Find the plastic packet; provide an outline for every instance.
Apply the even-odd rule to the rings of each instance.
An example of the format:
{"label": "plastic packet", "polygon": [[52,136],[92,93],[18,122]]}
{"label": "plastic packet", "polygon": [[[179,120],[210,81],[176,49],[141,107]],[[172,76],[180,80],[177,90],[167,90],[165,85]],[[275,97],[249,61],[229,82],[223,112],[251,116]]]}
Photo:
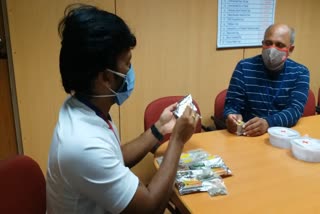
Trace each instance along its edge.
{"label": "plastic packet", "polygon": [[[209,168],[216,173],[221,176],[224,177],[232,175],[232,173],[228,166],[226,165],[221,157],[217,155],[212,155],[202,149],[198,149],[194,150],[191,150],[187,152],[181,154],[178,167],[178,171],[181,170],[195,170]],[[156,159],[159,165],[161,164],[163,157],[161,156]]]}
{"label": "plastic packet", "polygon": [[[211,196],[218,195],[227,194],[226,188],[223,182],[222,177],[228,176],[232,174],[231,170],[228,168],[221,157],[217,155],[212,155],[202,149],[197,149],[195,150],[191,150],[181,154],[179,162],[178,169],[176,176],[176,185],[180,194],[182,195],[191,193],[196,192],[202,192],[207,191]],[[160,166],[163,159],[162,155],[156,159]]]}
{"label": "plastic packet", "polygon": [[201,149],[198,149],[194,150],[190,150],[187,152],[183,153],[180,155],[179,166],[183,168],[189,169],[189,166],[196,163],[209,157],[210,155],[209,153]]}
{"label": "plastic packet", "polygon": [[244,122],[242,121],[237,121],[236,123],[237,125],[237,129],[236,134],[240,136],[241,134],[242,136],[244,132],[243,128]]}
{"label": "plastic packet", "polygon": [[212,179],[214,180],[210,181],[211,183],[211,187],[207,190],[210,196],[225,195],[229,194],[228,193],[227,189],[222,179]]}
{"label": "plastic packet", "polygon": [[[193,150],[190,150],[181,154],[180,157],[179,161],[178,170],[188,170],[191,168],[188,166],[195,164],[200,161],[205,159],[209,157],[210,155],[209,153],[201,149],[197,149]],[[159,165],[160,165],[163,159],[163,156],[161,156],[156,159]]]}
{"label": "plastic packet", "polygon": [[192,170],[200,169],[209,168],[216,173],[221,176],[224,177],[228,176],[232,174],[231,170],[228,168],[221,157],[217,155],[208,155],[208,156],[200,160],[198,160],[194,162],[189,163],[188,166],[189,169]]}
{"label": "plastic packet", "polygon": [[[195,112],[199,111],[198,110],[197,107],[193,104],[192,99],[192,98],[191,94],[190,94],[186,96],[181,100],[179,101],[176,108],[173,112],[174,115],[178,118],[183,114],[186,107],[189,106],[190,106],[191,109]],[[199,117],[201,118],[200,114]]]}
{"label": "plastic packet", "polygon": [[176,185],[180,194],[182,195],[187,194],[194,192],[202,192],[207,191],[210,189],[214,188],[214,183],[216,182],[212,182],[216,179],[221,180],[222,178],[217,174],[210,169],[201,169],[199,170],[182,170],[177,172],[176,179]]}

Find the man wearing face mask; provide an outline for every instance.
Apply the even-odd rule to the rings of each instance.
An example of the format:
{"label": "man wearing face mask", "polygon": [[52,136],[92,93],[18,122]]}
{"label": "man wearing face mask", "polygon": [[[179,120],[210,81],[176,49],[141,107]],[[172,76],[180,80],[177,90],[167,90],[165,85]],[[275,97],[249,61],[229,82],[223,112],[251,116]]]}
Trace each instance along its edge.
{"label": "man wearing face mask", "polygon": [[[198,116],[188,106],[180,118],[176,119],[172,112],[178,104],[173,104],[165,109],[157,122],[148,130],[133,140],[125,144],[121,144],[117,129],[110,116],[109,111],[113,104],[122,105],[133,91],[135,82],[135,75],[131,61],[132,54],[131,50],[136,46],[136,39],[124,21],[118,16],[88,5],[72,5],[66,9],[65,14],[59,25],[59,32],[62,39],[60,54],[60,72],[64,89],[70,96],[65,101],[60,110],[57,124],[54,131],[49,155],[47,173],[47,214],[95,214],[118,213],[161,213],[165,208],[171,195],[180,156],[184,145],[192,135],[198,120]],[[151,149],[168,133],[172,134],[162,163],[147,187],[138,178],[130,169],[146,156]]]}
{"label": "man wearing face mask", "polygon": [[237,130],[237,125],[242,121],[244,122],[243,129],[243,135],[250,136],[258,136],[266,133],[268,128],[274,126],[291,127],[296,124],[303,113],[305,105],[307,101],[309,88],[309,71],[305,66],[287,58],[294,50],[294,45],[295,33],[294,29],[284,24],[273,24],[266,29],[262,46],[262,54],[248,59],[241,60],[237,65],[230,81],[225,104],[224,114],[228,131],[234,134]]}

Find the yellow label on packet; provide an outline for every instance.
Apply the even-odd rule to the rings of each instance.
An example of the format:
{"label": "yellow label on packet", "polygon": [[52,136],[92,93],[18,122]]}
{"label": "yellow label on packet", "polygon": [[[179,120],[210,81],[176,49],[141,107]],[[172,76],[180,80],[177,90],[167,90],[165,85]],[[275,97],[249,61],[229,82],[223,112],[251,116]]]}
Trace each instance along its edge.
{"label": "yellow label on packet", "polygon": [[192,162],[192,158],[190,154],[188,153],[182,153],[180,157],[180,161],[185,164]]}
{"label": "yellow label on packet", "polygon": [[190,157],[190,154],[188,153],[182,153],[180,157],[181,159],[185,159]]}
{"label": "yellow label on packet", "polygon": [[209,155],[207,159],[209,160],[217,158],[216,157],[216,155],[210,155],[210,157]]}
{"label": "yellow label on packet", "polygon": [[182,182],[187,186],[197,186],[202,184],[202,182],[198,180],[194,179],[195,180],[186,180]]}
{"label": "yellow label on packet", "polygon": [[239,127],[241,124],[241,126],[245,123],[242,121],[237,120],[236,123]]}

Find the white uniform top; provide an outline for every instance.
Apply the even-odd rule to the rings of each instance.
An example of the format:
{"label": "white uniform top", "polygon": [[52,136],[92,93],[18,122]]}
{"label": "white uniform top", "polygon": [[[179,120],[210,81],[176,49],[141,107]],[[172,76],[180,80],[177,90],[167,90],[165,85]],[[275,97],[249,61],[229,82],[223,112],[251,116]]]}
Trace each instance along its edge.
{"label": "white uniform top", "polygon": [[54,133],[49,155],[47,174],[47,214],[82,214],[119,213],[124,210],[132,199],[138,187],[139,179],[125,166],[119,142],[119,136],[115,125],[111,122],[113,129],[89,107],[73,97],[69,97],[65,102],[60,110],[59,117]]}

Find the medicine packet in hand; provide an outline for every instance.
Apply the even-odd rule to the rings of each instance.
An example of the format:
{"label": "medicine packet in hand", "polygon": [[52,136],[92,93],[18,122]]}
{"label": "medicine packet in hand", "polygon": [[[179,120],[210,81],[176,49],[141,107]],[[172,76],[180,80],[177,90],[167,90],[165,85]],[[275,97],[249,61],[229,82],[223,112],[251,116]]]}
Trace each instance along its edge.
{"label": "medicine packet in hand", "polygon": [[[195,112],[199,111],[198,110],[197,108],[194,104],[193,105],[192,98],[191,94],[190,94],[186,96],[181,100],[179,101],[176,108],[173,112],[174,115],[178,118],[183,114],[187,106],[191,106],[189,107]],[[199,114],[200,118],[202,117]]]}
{"label": "medicine packet in hand", "polygon": [[237,126],[237,130],[236,133],[238,136],[243,135],[244,131],[243,127],[245,123],[242,121],[238,121],[236,122]]}

